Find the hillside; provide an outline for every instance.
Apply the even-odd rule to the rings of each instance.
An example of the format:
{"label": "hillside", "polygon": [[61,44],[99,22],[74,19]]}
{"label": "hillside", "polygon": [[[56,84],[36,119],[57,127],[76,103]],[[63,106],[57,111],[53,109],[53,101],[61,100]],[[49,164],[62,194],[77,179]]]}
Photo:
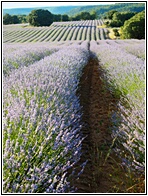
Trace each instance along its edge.
{"label": "hillside", "polygon": [[43,7],[39,8],[35,7],[31,8],[19,8],[7,9],[3,9],[3,15],[7,13],[11,15],[28,15],[32,10],[37,9],[45,9],[50,11],[51,13],[56,14],[67,14],[70,16],[76,15],[77,14],[83,11],[89,12],[96,11],[98,15],[98,18],[102,18],[105,13],[111,10],[124,11],[128,11],[139,12],[145,9],[145,4],[143,3],[114,3],[116,4],[107,5],[103,5],[81,6],[66,6],[48,7]]}
{"label": "hillside", "polygon": [[76,8],[80,6],[59,6],[57,7],[43,7],[39,8],[41,7],[26,8],[17,8],[7,9],[3,9],[3,15],[7,13],[11,15],[28,15],[32,10],[39,9],[45,9],[50,11],[51,13],[56,14],[63,14],[70,11],[71,10],[75,9]]}
{"label": "hillside", "polygon": [[98,18],[100,18],[107,12],[111,10],[116,10],[121,12],[126,11],[139,12],[144,10],[145,8],[145,4],[143,3],[114,3],[116,4],[106,5],[90,6],[83,6],[75,8],[71,10],[66,13],[67,14],[70,16],[76,15],[77,14],[81,12],[86,12],[84,11],[89,12],[96,11],[98,15]]}

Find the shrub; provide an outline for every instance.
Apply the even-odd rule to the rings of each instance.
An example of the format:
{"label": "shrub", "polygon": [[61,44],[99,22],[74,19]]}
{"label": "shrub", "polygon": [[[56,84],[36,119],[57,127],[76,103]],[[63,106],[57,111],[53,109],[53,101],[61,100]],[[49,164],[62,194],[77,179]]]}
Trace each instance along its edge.
{"label": "shrub", "polygon": [[113,29],[114,35],[116,36],[120,36],[119,31],[118,33],[118,29]]}
{"label": "shrub", "polygon": [[29,14],[28,19],[30,24],[34,26],[50,26],[52,24],[53,20],[53,14],[52,14],[47,10],[39,9],[37,10],[31,10],[33,11]]}
{"label": "shrub", "polygon": [[126,39],[132,39],[130,38],[137,39],[145,39],[145,11],[143,11],[139,13],[134,16],[130,19],[125,22],[123,28],[122,26],[121,31],[122,33],[121,38]]}

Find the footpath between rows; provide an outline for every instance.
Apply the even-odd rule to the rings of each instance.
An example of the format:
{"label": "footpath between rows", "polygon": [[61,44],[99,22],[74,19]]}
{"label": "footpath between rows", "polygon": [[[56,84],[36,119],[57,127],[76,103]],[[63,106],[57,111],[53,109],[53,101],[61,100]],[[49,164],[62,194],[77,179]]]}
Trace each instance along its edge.
{"label": "footpath between rows", "polygon": [[72,184],[77,187],[77,193],[121,193],[134,191],[126,188],[129,186],[128,181],[129,177],[126,173],[119,159],[113,150],[113,139],[111,136],[111,125],[112,127],[111,118],[112,111],[116,111],[116,107],[118,100],[112,95],[108,89],[106,82],[104,82],[103,74],[103,70],[102,70],[98,60],[90,50],[90,58],[88,64],[84,68],[82,76],[80,80],[79,89],[77,93],[80,97],[80,103],[83,108],[83,113],[82,120],[85,125],[82,129],[82,134],[87,136],[83,142],[83,155],[81,159],[80,164],[88,160],[87,164],[82,174],[79,179],[75,180]]}

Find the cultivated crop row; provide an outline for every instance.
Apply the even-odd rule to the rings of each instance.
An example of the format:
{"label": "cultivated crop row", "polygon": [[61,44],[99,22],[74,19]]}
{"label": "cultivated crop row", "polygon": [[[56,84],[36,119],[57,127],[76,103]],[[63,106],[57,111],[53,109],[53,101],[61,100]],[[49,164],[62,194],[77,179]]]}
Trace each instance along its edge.
{"label": "cultivated crop row", "polygon": [[[143,172],[145,163],[145,63],[143,59],[145,45],[144,41],[127,40],[123,41],[119,41],[115,44],[111,42],[107,41],[91,42],[90,48],[97,56],[101,66],[105,72],[104,76],[105,80],[108,84],[110,90],[114,95],[116,99],[119,99],[117,107],[117,111],[113,113],[112,118],[113,127],[112,128],[112,135],[114,139],[116,146],[115,151],[119,154],[122,159],[122,163],[128,168],[137,170]],[[139,49],[144,48],[137,52],[137,50],[133,50],[134,46],[138,49],[139,44]]]}
{"label": "cultivated crop row", "polygon": [[[80,27],[65,27],[68,28],[77,28],[76,34],[68,35],[72,41],[67,41],[40,43],[3,43],[3,74],[4,72],[3,81],[3,165],[4,193],[59,193],[76,192],[76,187],[71,187],[70,182],[78,178],[84,170],[87,161],[77,165],[82,155],[82,144],[84,137],[82,134],[82,127],[85,126],[82,121],[82,110],[77,91],[84,68],[90,58],[90,53],[94,53],[94,57],[98,59],[98,69],[102,69],[104,74],[101,78],[110,92],[118,102],[115,111],[110,111],[112,114],[111,120],[113,124],[109,128],[112,134],[113,142],[111,146],[121,159],[123,165],[129,170],[135,170],[144,174],[145,160],[145,60],[145,44],[144,40],[122,40],[74,41],[77,32],[80,37]],[[84,27],[83,33],[86,37],[90,37],[91,28]],[[65,35],[64,29],[63,34]]]}
{"label": "cultivated crop row", "polygon": [[54,27],[59,26],[102,26],[104,22],[102,21],[104,20],[84,20],[82,21],[73,21],[59,22],[54,22],[53,21],[52,26],[56,26]]}
{"label": "cultivated crop row", "polygon": [[[81,118],[82,114],[79,99],[76,95],[78,87],[79,80],[81,76],[83,67],[86,65],[89,57],[89,53],[84,43],[82,46],[75,46],[61,49],[47,57],[32,64],[29,64],[28,67],[22,66],[12,72],[6,77],[4,77],[3,86],[3,160],[3,176],[4,184],[3,189],[5,193],[62,193],[75,191],[75,188],[70,186],[70,179],[76,179],[83,172],[87,159],[76,171],[74,168],[80,159],[82,153],[81,148],[83,137],[81,130],[82,125]],[[32,57],[28,57],[29,60],[32,61]],[[13,62],[18,59],[14,57]],[[23,62],[26,60],[21,57]],[[28,48],[31,54],[31,48]]]}
{"label": "cultivated crop row", "polygon": [[107,43],[111,45],[116,45],[116,46],[124,49],[128,52],[140,58],[145,59],[145,40],[136,40],[132,39],[134,40],[118,40],[114,41],[108,40]]}
{"label": "cultivated crop row", "polygon": [[102,20],[89,20],[87,21],[83,21],[63,22],[57,22],[53,23],[50,27],[32,27],[18,28],[14,29],[14,28],[11,29],[6,26],[4,26],[3,37],[3,41],[4,43],[21,42],[40,42],[45,41],[43,42],[62,41],[71,41],[75,40],[78,41],[83,40],[81,41],[88,40],[86,41],[95,40],[100,40],[107,39],[108,37],[108,33],[107,29],[103,28],[99,28],[98,25],[101,26],[103,22],[102,21]]}
{"label": "cultivated crop row", "polygon": [[46,44],[42,44],[42,46],[41,46],[37,44],[26,44],[22,45],[18,44],[17,45],[13,47],[12,45],[5,45],[4,43],[3,52],[4,50],[3,61],[3,72],[5,76],[9,74],[12,70],[17,69],[24,66],[28,66],[36,61],[38,61],[46,56],[48,56],[59,49],[58,48],[50,47]]}

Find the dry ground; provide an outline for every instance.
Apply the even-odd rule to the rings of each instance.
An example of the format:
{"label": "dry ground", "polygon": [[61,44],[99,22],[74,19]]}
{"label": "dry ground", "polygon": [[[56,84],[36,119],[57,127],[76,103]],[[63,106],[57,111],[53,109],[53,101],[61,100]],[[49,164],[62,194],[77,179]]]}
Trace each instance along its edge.
{"label": "dry ground", "polygon": [[[98,61],[96,58],[90,58],[89,62],[84,68],[82,77],[80,81],[79,89],[78,93],[80,96],[80,102],[83,107],[83,119],[82,119],[85,124],[84,128],[82,130],[83,134],[87,136],[83,143],[84,156],[82,158],[81,162],[84,162],[87,158],[88,162],[83,173],[80,178],[76,180],[73,184],[78,188],[77,193],[102,193],[131,192],[136,190],[131,188],[135,182],[128,183],[132,177],[127,174],[122,166],[121,167],[120,161],[111,148],[113,140],[111,136],[111,129],[110,131],[111,123],[111,112],[116,109],[116,105],[118,101],[109,91],[105,83],[104,83],[102,71]],[[143,193],[143,189],[141,190]],[[144,189],[144,182],[143,185]]]}

